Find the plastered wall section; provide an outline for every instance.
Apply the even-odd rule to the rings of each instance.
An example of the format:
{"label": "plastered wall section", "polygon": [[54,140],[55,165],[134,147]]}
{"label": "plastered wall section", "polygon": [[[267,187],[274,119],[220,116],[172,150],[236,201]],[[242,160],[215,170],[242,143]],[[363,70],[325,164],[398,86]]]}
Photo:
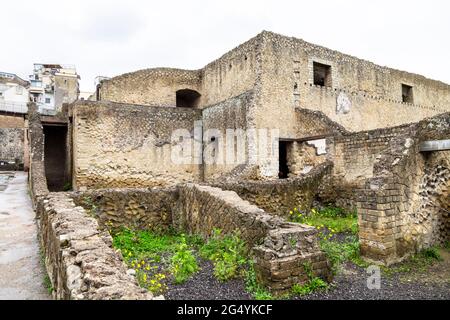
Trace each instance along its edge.
{"label": "plastered wall section", "polygon": [[174,109],[154,107],[126,105],[121,104],[80,102],[73,106],[73,186],[77,189],[81,190],[85,188],[94,189],[109,187],[142,187],[165,186],[187,181],[197,181],[200,177],[200,169],[198,165],[190,163],[186,164],[172,161],[179,159],[180,152],[172,154],[173,148],[178,145],[178,141],[172,141],[172,134],[174,130],[184,129],[188,134],[193,130],[194,122],[202,117],[200,110],[178,108]]}

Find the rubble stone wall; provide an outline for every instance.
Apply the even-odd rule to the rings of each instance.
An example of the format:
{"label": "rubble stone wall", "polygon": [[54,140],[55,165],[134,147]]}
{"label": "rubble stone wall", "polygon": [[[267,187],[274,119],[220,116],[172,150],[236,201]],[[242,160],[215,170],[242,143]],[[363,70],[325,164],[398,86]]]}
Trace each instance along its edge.
{"label": "rubble stone wall", "polygon": [[175,189],[153,188],[155,189],[108,189],[90,190],[83,192],[76,192],[69,194],[76,204],[83,207],[98,220],[100,226],[105,227],[111,230],[118,230],[123,227],[140,230],[144,229],[148,230],[163,231],[168,229],[172,224],[172,208],[176,200]]}
{"label": "rubble stone wall", "polygon": [[258,280],[272,291],[278,293],[289,292],[294,284],[298,283],[302,284],[309,280],[304,266],[308,263],[315,275],[329,280],[331,275],[326,255],[320,250],[318,243],[317,230],[313,227],[288,222],[282,218],[272,215],[242,199],[233,191],[225,191],[215,187],[190,184],[178,185],[179,198],[173,214],[174,225],[178,228],[196,234],[201,234],[208,237],[212,234],[214,228],[219,228],[225,233],[239,232],[249,249],[253,249],[255,256],[255,268]]}
{"label": "rubble stone wall", "polygon": [[242,198],[257,206],[265,211],[285,218],[289,216],[289,212],[295,208],[306,210],[311,209],[312,204],[319,191],[325,177],[331,174],[332,166],[332,162],[326,162],[317,166],[308,173],[300,177],[270,181],[245,181],[217,183],[213,185],[223,189],[235,191]]}
{"label": "rubble stone wall", "polygon": [[112,248],[112,239],[107,231],[101,231],[96,219],[89,216],[83,208],[75,206],[74,202],[66,194],[52,193],[37,204],[37,211],[40,218],[39,227],[41,242],[48,274],[54,289],[53,295],[55,299],[85,300],[145,300],[153,298],[152,294],[145,289],[140,288],[134,276],[127,274],[127,268],[120,255]]}
{"label": "rubble stone wall", "polygon": [[194,71],[166,68],[156,68],[154,69],[147,69],[124,74],[102,82],[100,93],[100,100],[131,104],[147,105],[152,106],[156,105],[164,107],[176,107],[176,91],[182,89],[189,89],[197,91],[201,91],[200,76],[200,71]]}

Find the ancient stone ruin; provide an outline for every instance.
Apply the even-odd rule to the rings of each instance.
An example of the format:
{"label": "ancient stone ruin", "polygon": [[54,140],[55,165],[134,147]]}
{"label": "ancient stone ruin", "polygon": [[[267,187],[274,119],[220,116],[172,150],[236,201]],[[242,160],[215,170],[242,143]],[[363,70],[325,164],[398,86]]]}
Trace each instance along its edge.
{"label": "ancient stone ruin", "polygon": [[[12,129],[1,133],[28,145],[30,182],[34,204],[39,218],[40,233],[48,271],[55,289],[55,297],[63,299],[151,299],[153,295],[139,288],[132,275],[128,275],[119,254],[112,249],[111,238],[104,226],[163,230],[172,227],[188,232],[209,236],[215,227],[227,232],[239,230],[254,258],[258,280],[273,292],[282,292],[307,279],[303,264],[310,263],[314,274],[326,279],[330,277],[329,263],[318,245],[317,230],[308,226],[288,222],[287,215],[292,207],[311,208],[314,201],[335,204],[358,212],[361,253],[367,260],[382,264],[398,262],[420,249],[449,240],[450,130],[450,86],[421,76],[384,67],[299,40],[268,32],[262,33],[202,68],[194,71],[163,68],[141,70],[105,80],[98,86],[95,101],[79,101],[65,106],[58,118],[40,117],[31,103],[27,121],[26,139]],[[83,200],[86,196],[93,200],[96,210],[94,216]],[[57,171],[47,164],[55,160],[53,156],[64,161]],[[56,123],[64,129],[51,131],[44,128]],[[61,192],[64,184],[72,185],[73,191]],[[21,153],[9,145],[8,152]],[[424,148],[434,140],[434,148]]]}

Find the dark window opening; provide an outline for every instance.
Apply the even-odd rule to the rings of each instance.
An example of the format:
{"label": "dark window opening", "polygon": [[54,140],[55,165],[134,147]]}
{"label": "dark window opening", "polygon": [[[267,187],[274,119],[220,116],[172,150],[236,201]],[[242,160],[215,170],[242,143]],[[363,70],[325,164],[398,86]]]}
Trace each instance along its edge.
{"label": "dark window opening", "polygon": [[314,85],[330,87],[332,86],[331,71],[331,66],[315,62],[313,63],[314,81]]}
{"label": "dark window opening", "polygon": [[199,100],[201,95],[196,91],[188,89],[181,89],[183,90],[178,90],[176,93],[176,106],[178,107],[193,108],[198,106]]}
{"label": "dark window opening", "polygon": [[413,103],[413,87],[408,85],[402,84],[402,101],[405,103]]}
{"label": "dark window opening", "polygon": [[288,156],[288,151],[289,147],[292,143],[293,142],[281,141],[279,143],[279,178],[282,179],[287,179],[289,175]]}

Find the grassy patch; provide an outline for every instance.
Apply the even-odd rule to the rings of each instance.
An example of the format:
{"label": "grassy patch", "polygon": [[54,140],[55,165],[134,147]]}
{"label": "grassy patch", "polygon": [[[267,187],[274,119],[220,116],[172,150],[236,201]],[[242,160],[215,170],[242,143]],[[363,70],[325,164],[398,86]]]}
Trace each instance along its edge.
{"label": "grassy patch", "polygon": [[300,284],[294,284],[292,288],[292,292],[294,295],[301,296],[307,295],[312,293],[316,291],[325,290],[329,288],[329,284],[320,278],[313,275],[311,266],[309,264],[305,264],[304,269],[308,276],[308,282],[302,285]]}
{"label": "grassy patch", "polygon": [[320,210],[314,209],[308,212],[294,208],[290,213],[290,221],[305,224],[319,228],[326,228],[333,233],[347,233],[358,234],[358,221],[356,212],[346,212],[343,208],[331,207],[326,207]]}
{"label": "grassy patch", "polygon": [[320,245],[321,249],[325,252],[330,262],[332,271],[335,275],[340,269],[341,265],[345,262],[350,261],[359,266],[364,268],[370,265],[362,259],[360,253],[360,247],[358,238],[355,236],[349,236],[342,242],[337,242],[324,239],[320,241]]}
{"label": "grassy patch", "polygon": [[382,266],[381,269],[386,276],[391,276],[399,273],[422,272],[420,273],[426,272],[429,267],[442,260],[438,247],[430,247],[422,250],[418,253],[412,256],[405,261],[396,265],[393,265],[388,267]]}
{"label": "grassy patch", "polygon": [[149,231],[137,231],[124,228],[113,235],[113,243],[114,247],[121,250],[125,257],[130,258],[137,257],[152,258],[158,262],[162,253],[174,253],[176,250],[180,242],[185,241],[187,245],[195,247],[201,244],[202,242],[201,238],[197,236],[186,236],[174,233],[170,234],[160,234]]}

